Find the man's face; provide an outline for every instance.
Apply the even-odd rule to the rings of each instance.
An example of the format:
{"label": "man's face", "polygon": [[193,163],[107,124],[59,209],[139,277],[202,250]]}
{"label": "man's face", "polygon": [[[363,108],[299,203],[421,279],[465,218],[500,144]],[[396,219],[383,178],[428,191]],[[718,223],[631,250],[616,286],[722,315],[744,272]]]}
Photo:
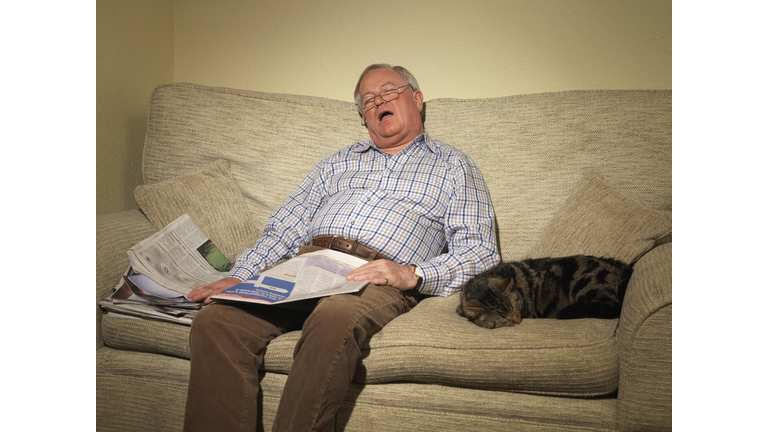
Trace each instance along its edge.
{"label": "man's face", "polygon": [[[377,106],[364,112],[363,117],[372,140],[381,150],[393,154],[405,147],[423,132],[420,113],[423,105],[423,94],[419,91],[413,91],[408,86],[397,99],[382,103],[381,99],[377,97],[376,102]],[[383,90],[396,88],[408,84],[396,71],[388,69],[377,69],[368,73],[363,79],[360,86],[360,97],[364,98],[373,95],[377,95]]]}

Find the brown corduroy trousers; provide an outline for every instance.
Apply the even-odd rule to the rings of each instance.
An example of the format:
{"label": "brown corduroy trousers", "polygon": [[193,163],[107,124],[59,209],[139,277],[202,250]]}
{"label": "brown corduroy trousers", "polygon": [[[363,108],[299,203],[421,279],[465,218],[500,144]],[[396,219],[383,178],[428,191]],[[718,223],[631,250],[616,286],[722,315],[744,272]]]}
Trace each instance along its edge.
{"label": "brown corduroy trousers", "polygon": [[184,431],[256,431],[258,418],[257,403],[259,387],[259,370],[262,366],[267,345],[274,338],[286,332],[301,329],[302,334],[294,350],[294,361],[286,382],[273,426],[273,431],[317,431],[330,422],[339,408],[353,378],[363,342],[391,320],[413,308],[418,303],[416,291],[401,292],[393,287],[370,285],[358,293],[337,295],[321,299],[311,313],[272,306],[213,304],[202,309],[194,319],[190,335],[191,366]]}

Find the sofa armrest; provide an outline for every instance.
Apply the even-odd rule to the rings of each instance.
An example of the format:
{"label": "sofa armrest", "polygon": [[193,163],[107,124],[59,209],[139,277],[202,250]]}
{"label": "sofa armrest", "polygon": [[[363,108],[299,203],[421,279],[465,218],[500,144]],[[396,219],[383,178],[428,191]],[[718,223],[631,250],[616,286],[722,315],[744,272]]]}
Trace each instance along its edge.
{"label": "sofa armrest", "polygon": [[[127,250],[137,243],[153,234],[157,231],[147,218],[138,210],[129,210],[128,211],[100,214],[96,214],[96,299],[97,303],[111,292],[128,265]],[[96,345],[97,349],[103,345],[101,329],[101,320],[103,313],[100,307],[96,304]]]}
{"label": "sofa armrest", "polygon": [[672,430],[672,242],[653,249],[636,262],[624,302],[617,336],[620,350],[620,377],[618,399],[618,429],[624,431]]}

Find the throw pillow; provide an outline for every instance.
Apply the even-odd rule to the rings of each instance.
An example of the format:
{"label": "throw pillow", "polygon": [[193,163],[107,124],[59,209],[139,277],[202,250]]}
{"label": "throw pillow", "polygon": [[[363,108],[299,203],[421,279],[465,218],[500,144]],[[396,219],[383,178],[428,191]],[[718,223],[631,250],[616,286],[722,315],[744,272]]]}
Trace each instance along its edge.
{"label": "throw pillow", "polygon": [[529,258],[557,257],[581,254],[617,259],[632,264],[655,245],[657,240],[671,234],[672,226],[672,212],[650,209],[624,195],[611,187],[595,172],[589,172],[580,182],[558,211],[538,241],[525,256]]}
{"label": "throw pillow", "polygon": [[137,186],[133,193],[141,209],[158,230],[187,212],[220,250],[228,260],[233,261],[236,256],[246,248],[252,246],[259,235],[250,217],[245,200],[230,171],[229,161],[218,160],[198,171],[153,184]]}

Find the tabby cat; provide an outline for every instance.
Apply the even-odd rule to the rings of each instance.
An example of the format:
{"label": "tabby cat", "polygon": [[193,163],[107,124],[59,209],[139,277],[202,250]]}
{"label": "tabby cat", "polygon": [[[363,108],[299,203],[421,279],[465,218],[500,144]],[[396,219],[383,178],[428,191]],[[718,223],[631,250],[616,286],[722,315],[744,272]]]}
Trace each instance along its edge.
{"label": "tabby cat", "polygon": [[474,277],[462,289],[457,313],[481,327],[492,328],[518,325],[523,318],[551,318],[564,319],[587,318],[618,318],[628,282],[632,272],[632,267],[617,260],[579,255],[569,257],[532,259],[503,263]]}

